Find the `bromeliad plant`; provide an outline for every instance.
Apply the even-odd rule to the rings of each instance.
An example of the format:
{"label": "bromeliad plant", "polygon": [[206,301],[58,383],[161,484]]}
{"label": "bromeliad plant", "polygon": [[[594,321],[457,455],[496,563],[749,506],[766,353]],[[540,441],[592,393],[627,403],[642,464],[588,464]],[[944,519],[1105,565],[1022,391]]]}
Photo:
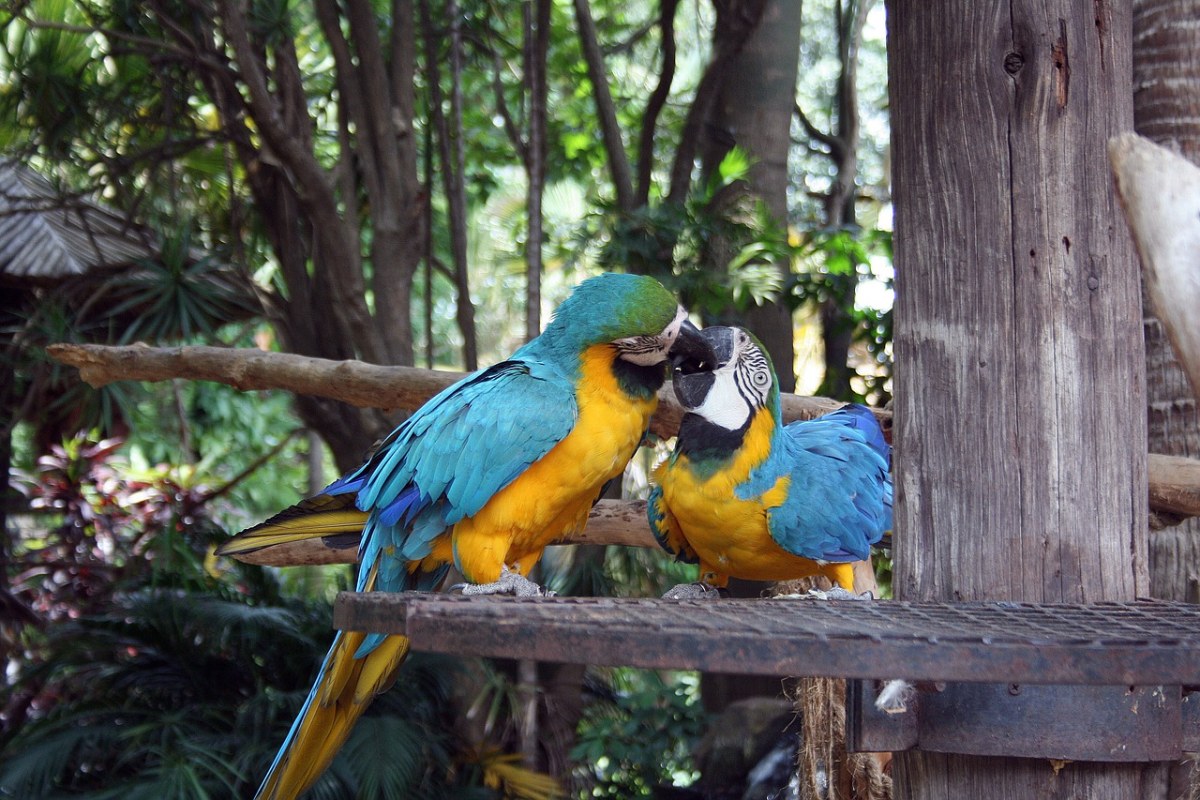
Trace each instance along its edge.
{"label": "bromeliad plant", "polygon": [[118,438],[103,439],[82,435],[50,447],[50,452],[38,458],[32,474],[18,474],[20,487],[36,519],[50,521],[48,525],[29,526],[18,539],[11,582],[17,594],[46,619],[52,622],[86,613],[106,604],[117,588],[166,582],[199,587],[212,585],[203,567],[207,544],[217,535],[217,528],[206,515],[204,505],[214,492],[203,484],[188,480],[188,472],[159,467],[138,475],[130,472],[116,454],[124,442]]}

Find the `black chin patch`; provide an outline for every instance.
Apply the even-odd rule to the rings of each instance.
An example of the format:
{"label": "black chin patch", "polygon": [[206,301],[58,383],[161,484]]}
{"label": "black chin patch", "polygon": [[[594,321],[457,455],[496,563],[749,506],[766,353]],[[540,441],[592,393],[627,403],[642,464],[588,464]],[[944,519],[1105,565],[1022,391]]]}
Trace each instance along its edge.
{"label": "black chin patch", "polygon": [[613,372],[622,390],[633,397],[648,398],[656,394],[666,380],[666,369],[662,363],[650,366],[638,365],[620,358],[616,358],[613,363]]}
{"label": "black chin patch", "polygon": [[700,407],[704,402],[715,381],[714,373],[710,371],[700,371],[686,372],[679,368],[675,368],[673,375],[673,388],[677,399],[685,409],[693,410]]}
{"label": "black chin patch", "polygon": [[682,419],[677,440],[677,450],[694,461],[720,461],[727,458],[741,447],[749,428],[749,421],[739,429],[732,431],[710,422],[697,414],[687,413]]}

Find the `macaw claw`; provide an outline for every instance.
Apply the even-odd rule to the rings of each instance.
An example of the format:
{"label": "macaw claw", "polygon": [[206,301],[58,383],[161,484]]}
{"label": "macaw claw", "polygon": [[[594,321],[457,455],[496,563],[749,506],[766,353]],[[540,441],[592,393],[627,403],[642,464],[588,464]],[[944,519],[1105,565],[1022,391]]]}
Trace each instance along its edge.
{"label": "macaw claw", "polygon": [[873,594],[869,591],[858,594],[836,585],[827,590],[811,589],[801,597],[806,599],[829,600],[846,600],[863,601],[868,602],[874,599]]}
{"label": "macaw claw", "polygon": [[500,578],[494,582],[483,584],[462,583],[450,587],[451,591],[457,590],[467,596],[477,596],[507,594],[517,597],[555,597],[555,592],[546,589],[517,572],[510,570],[506,565],[501,572]]}
{"label": "macaw claw", "polygon": [[661,597],[666,600],[716,600],[720,598],[720,589],[702,581],[679,584],[673,587]]}

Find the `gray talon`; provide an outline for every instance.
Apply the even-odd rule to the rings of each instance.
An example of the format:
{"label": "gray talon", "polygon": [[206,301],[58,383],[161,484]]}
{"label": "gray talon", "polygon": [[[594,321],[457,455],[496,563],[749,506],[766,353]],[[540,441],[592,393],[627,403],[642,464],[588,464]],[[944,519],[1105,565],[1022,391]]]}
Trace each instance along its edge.
{"label": "gray talon", "polygon": [[502,570],[500,578],[495,582],[484,584],[459,584],[452,588],[460,589],[462,594],[468,596],[477,596],[507,594],[517,597],[553,597],[555,593],[545,589],[517,572],[509,570],[506,565]]}
{"label": "gray talon", "polygon": [[869,591],[865,592],[860,595],[836,585],[827,590],[812,589],[804,596],[815,599],[824,600],[849,600],[869,602],[874,599],[873,595]]}
{"label": "gray talon", "polygon": [[689,583],[678,584],[663,594],[662,599],[673,600],[715,600],[719,599],[720,594],[718,589],[706,583],[698,581]]}

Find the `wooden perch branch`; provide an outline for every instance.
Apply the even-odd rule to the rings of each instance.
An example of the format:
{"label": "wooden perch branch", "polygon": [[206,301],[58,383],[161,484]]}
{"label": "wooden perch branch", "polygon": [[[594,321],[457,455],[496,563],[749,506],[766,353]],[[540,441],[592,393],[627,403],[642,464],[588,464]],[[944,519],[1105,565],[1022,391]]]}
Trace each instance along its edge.
{"label": "wooden perch branch", "polygon": [[220,382],[243,391],[277,389],[339,400],[355,406],[388,410],[414,409],[438,392],[462,377],[462,373],[423,370],[418,368],[375,365],[357,361],[337,361],[259,350],[196,346],[162,348],[143,345],[115,346],[68,344],[52,344],[46,348],[51,358],[80,370],[80,378],[96,389],[119,380],[161,381],[179,378]]}
{"label": "wooden perch branch", "polygon": [[[584,530],[555,542],[561,544],[622,545],[653,548],[657,546],[646,521],[646,501],[600,500],[592,510]],[[267,566],[290,566],[347,563],[354,563],[357,559],[357,546],[334,548],[326,545],[322,540],[317,539],[284,545],[277,545],[253,552],[235,555],[237,559],[245,563]]]}
{"label": "wooden perch branch", "polygon": [[[356,361],[336,361],[268,351],[198,346],[160,348],[143,345],[113,346],[59,343],[47,346],[48,355],[59,362],[79,369],[82,380],[96,388],[121,380],[162,381],[176,378],[216,381],[244,391],[276,389],[338,400],[359,407],[414,410],[438,392],[463,377],[464,373],[395,366],[379,366]],[[784,419],[810,419],[840,407],[841,403],[825,398],[784,395],[783,402]],[[674,437],[683,413],[668,387],[660,392],[660,407],[651,424],[651,432],[664,439]],[[876,411],[885,427],[890,424],[890,411]]]}
{"label": "wooden perch branch", "polygon": [[[158,348],[139,345],[117,347],[100,345],[53,344],[46,351],[58,362],[78,368],[82,379],[96,388],[119,380],[161,381],[177,378],[218,381],[242,390],[280,389],[339,400],[356,406],[386,409],[414,409],[461,377],[463,373],[330,360],[256,350],[209,347]],[[1200,515],[1200,460],[1150,454],[1150,509],[1162,518],[1176,520]],[[562,541],[566,544],[616,544],[656,547],[646,522],[644,502],[601,501],[593,510],[585,530]],[[248,563],[279,566],[354,562],[356,548],[333,549],[318,540],[307,543],[279,546],[238,557]],[[842,405],[828,398],[782,395],[784,420],[811,419]],[[651,423],[651,432],[664,439],[674,437],[683,414],[668,385],[660,393],[660,405]],[[891,425],[891,411],[874,410],[886,431]]]}

